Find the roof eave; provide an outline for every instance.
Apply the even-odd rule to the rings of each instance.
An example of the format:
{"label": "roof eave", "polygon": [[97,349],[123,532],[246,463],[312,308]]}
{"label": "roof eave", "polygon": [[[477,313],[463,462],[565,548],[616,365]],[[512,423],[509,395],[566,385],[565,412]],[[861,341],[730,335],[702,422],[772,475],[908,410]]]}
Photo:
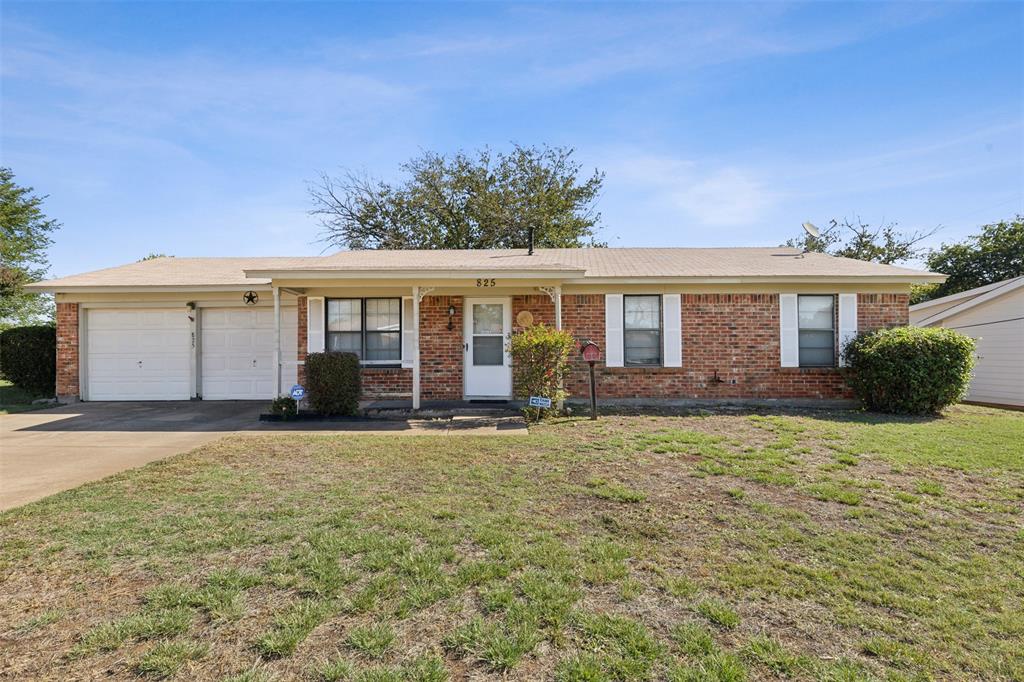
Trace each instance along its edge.
{"label": "roof eave", "polygon": [[269,281],[254,280],[250,282],[237,284],[168,285],[84,285],[50,284],[43,282],[36,283],[25,286],[25,290],[41,293],[120,293],[143,292],[213,292],[259,290],[271,290],[271,285]]}
{"label": "roof eave", "polygon": [[417,269],[390,270],[345,268],[338,269],[266,270],[243,270],[247,277],[253,277],[285,280],[294,279],[344,279],[462,279],[485,278],[534,279],[563,279],[579,276],[586,271],[582,269],[556,270],[536,269],[489,269],[483,270]]}

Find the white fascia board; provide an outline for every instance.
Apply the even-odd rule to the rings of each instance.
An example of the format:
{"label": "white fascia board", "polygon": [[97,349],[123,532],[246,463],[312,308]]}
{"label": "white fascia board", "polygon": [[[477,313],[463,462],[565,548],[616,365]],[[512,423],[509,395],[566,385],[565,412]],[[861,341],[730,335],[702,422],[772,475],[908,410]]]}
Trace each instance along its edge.
{"label": "white fascia board", "polygon": [[943,282],[947,276],[933,273],[923,273],[919,275],[879,276],[827,276],[819,275],[797,276],[752,276],[730,277],[695,277],[691,276],[671,277],[633,277],[623,278],[607,277],[581,278],[565,280],[564,284],[678,284],[758,284],[773,283],[806,284],[905,284]]}
{"label": "white fascia board", "polygon": [[584,270],[405,270],[356,270],[352,269],[336,270],[304,270],[288,271],[244,270],[247,277],[287,280],[294,279],[392,279],[407,280],[446,279],[461,280],[481,278],[522,279],[539,279],[562,280],[568,277],[578,276]]}
{"label": "white fascia board", "polygon": [[83,293],[151,293],[174,292],[207,292],[211,293],[226,292],[242,292],[250,290],[259,291],[271,291],[272,287],[268,282],[257,282],[252,283],[229,285],[113,285],[109,286],[97,285],[61,285],[49,286],[42,283],[27,285],[24,289],[37,292],[68,294]]}

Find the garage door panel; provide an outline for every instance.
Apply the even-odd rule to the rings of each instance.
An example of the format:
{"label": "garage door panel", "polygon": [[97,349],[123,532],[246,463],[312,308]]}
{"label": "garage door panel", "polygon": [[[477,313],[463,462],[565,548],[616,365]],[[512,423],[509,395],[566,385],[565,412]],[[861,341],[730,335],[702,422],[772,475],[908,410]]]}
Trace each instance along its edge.
{"label": "garage door panel", "polygon": [[86,329],[86,350],[87,360],[86,395],[89,400],[184,400],[190,398],[191,333],[188,317],[183,309],[97,309],[89,311]]}
{"label": "garage door panel", "polygon": [[[204,399],[271,399],[274,394],[274,346],[276,339],[273,310],[266,308],[247,309],[203,309],[202,314],[202,395]],[[292,308],[282,310],[282,332],[281,336],[282,358],[286,361],[295,358],[297,311]],[[295,365],[286,365],[282,373],[282,380],[289,388],[295,380]]]}

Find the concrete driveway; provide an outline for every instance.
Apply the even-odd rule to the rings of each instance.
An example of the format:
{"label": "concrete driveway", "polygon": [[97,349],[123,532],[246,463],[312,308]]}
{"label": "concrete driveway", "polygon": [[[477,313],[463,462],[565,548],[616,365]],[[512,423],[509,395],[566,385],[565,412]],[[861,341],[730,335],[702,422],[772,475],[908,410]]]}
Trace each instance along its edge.
{"label": "concrete driveway", "polygon": [[0,510],[16,507],[66,489],[197,447],[229,433],[256,427],[259,413],[266,402],[196,402],[157,403],[84,403],[43,410],[0,416]]}
{"label": "concrete driveway", "polygon": [[258,414],[266,408],[266,402],[221,401],[197,402],[95,402],[0,416],[0,510],[13,508],[72,487],[189,450],[232,433],[275,434],[314,432],[320,435],[342,434],[383,435],[527,435],[526,425],[520,417],[458,416],[436,419],[410,419],[325,422],[259,423]]}

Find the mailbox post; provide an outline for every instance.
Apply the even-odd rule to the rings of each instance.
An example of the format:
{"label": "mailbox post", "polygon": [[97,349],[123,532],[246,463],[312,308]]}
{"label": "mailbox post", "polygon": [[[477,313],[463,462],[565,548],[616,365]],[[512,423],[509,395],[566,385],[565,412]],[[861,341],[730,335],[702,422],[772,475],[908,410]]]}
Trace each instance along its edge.
{"label": "mailbox post", "polygon": [[581,354],[589,366],[591,403],[591,420],[597,420],[596,392],[595,364],[600,358],[601,352],[599,347],[591,341],[585,340],[581,346]]}

